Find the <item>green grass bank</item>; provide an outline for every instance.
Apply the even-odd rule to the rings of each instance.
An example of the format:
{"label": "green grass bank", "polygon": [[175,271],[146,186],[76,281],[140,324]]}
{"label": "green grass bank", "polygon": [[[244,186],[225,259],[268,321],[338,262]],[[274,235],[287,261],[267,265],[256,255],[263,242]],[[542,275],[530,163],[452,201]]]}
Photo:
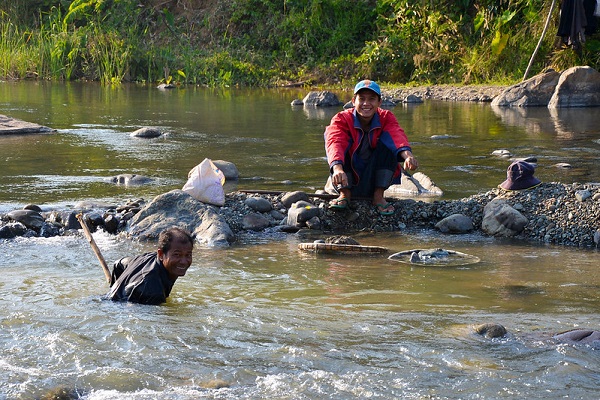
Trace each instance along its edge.
{"label": "green grass bank", "polygon": [[559,2],[535,0],[428,1],[388,0],[229,0],[13,0],[0,2],[0,79],[91,80],[116,85],[124,81],[222,86],[270,86],[295,84],[335,86],[367,77],[391,84],[506,84],[521,81],[534,51],[538,49],[529,70],[529,77],[549,68],[561,70],[577,65],[587,65],[600,70],[600,36],[596,33],[587,35],[584,45],[576,49],[562,45],[557,33],[559,21]]}

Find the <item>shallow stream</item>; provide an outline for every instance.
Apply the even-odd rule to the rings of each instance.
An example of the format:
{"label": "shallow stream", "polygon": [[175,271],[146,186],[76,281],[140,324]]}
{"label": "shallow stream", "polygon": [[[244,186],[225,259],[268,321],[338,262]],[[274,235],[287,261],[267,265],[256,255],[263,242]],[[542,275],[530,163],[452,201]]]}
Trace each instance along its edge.
{"label": "shallow stream", "polygon": [[[594,398],[600,387],[599,349],[553,343],[552,334],[579,327],[600,330],[599,252],[595,250],[535,245],[477,235],[444,236],[427,230],[355,236],[361,244],[387,247],[392,252],[426,248],[446,248],[480,257],[478,264],[448,267],[415,266],[388,260],[386,255],[361,256],[305,253],[297,249],[301,239],[293,235],[244,237],[242,242],[225,249],[196,248],[189,274],[177,281],[167,305],[157,306],[112,303],[101,299],[107,288],[99,265],[84,236],[0,240],[0,399],[32,399],[61,388],[87,399],[122,399],[273,398],[292,399],[409,398]],[[321,134],[335,110],[310,110],[290,107],[291,100],[305,96],[303,90],[220,89],[188,88],[164,91],[144,86],[103,87],[94,84],[4,83],[0,83],[0,114],[56,128],[54,135],[0,136],[0,213],[34,202],[45,209],[68,207],[87,198],[121,203],[140,197],[147,199],[183,185],[189,170],[205,157],[232,161],[240,171],[239,189],[314,190],[322,187],[327,171]],[[488,190],[504,180],[509,161],[490,155],[496,149],[507,149],[517,157],[537,156],[536,176],[544,181],[600,182],[600,110],[493,110],[489,104],[432,102],[393,109],[408,134],[423,171],[444,190],[443,199],[455,199]],[[151,244],[139,243],[98,232],[93,234],[107,261],[153,248]],[[155,177],[155,184],[141,187],[116,186],[105,179],[124,172]],[[472,333],[471,326],[489,321],[503,324],[510,333],[503,339],[486,339]],[[143,126],[158,126],[169,133],[165,138],[146,140],[129,137],[129,133]],[[573,165],[569,170],[555,167],[559,161]]]}

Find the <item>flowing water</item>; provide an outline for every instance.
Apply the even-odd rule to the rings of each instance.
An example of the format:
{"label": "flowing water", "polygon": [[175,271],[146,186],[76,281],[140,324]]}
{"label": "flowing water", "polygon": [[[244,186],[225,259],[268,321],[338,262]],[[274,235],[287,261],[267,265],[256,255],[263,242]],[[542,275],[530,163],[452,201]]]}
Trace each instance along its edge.
{"label": "flowing water", "polygon": [[[595,398],[600,387],[600,360],[597,348],[553,343],[552,334],[578,327],[599,329],[599,254],[597,250],[537,245],[490,238],[476,234],[448,236],[426,231],[355,235],[361,244],[383,246],[394,252],[418,248],[446,248],[480,257],[480,263],[453,267],[414,266],[389,260],[384,256],[317,255],[298,251],[298,236],[251,236],[225,250],[197,246],[189,273],[177,281],[168,302],[160,307],[115,303],[101,299],[108,288],[95,256],[83,236],[0,240],[0,347],[0,399],[31,399],[62,389],[88,399],[118,399],[275,398],[284,399],[375,398]],[[293,108],[289,102],[306,94],[301,90],[222,89],[190,88],[162,91],[146,86],[103,87],[94,84],[4,83],[0,83],[0,114],[57,128],[56,134],[0,136],[0,213],[34,202],[46,210],[68,207],[86,198],[120,203],[141,197],[146,199],[184,185],[188,171],[205,157],[232,161],[241,171],[237,189],[312,190],[322,187],[327,171],[321,134],[335,110]],[[537,156],[536,176],[544,181],[600,182],[600,110],[495,110],[488,104],[432,102],[393,109],[408,134],[423,171],[444,190],[443,199],[455,199],[488,190],[504,180],[509,161],[490,155],[496,149],[509,149],[516,157]],[[97,231],[95,238],[107,261],[152,249],[152,244],[133,242]],[[130,172],[155,178],[153,184],[138,188],[108,184],[107,177]],[[506,338],[489,340],[471,333],[472,324],[498,322],[510,330]],[[129,137],[129,133],[143,126],[158,126],[169,135],[151,140]],[[568,162],[574,168],[558,169],[554,164]]]}

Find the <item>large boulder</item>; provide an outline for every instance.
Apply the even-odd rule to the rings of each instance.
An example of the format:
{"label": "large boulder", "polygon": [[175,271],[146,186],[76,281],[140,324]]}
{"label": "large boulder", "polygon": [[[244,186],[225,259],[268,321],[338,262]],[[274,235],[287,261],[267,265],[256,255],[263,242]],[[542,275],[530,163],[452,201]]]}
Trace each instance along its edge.
{"label": "large boulder", "polygon": [[515,236],[522,232],[528,222],[527,218],[503,200],[498,199],[494,199],[485,206],[481,229],[490,236],[508,237]]}
{"label": "large boulder", "polygon": [[592,68],[587,66],[579,66],[568,69],[562,73],[552,96],[548,104],[548,108],[575,107],[591,107],[600,106],[600,73]]}
{"label": "large boulder", "polygon": [[310,91],[304,98],[302,102],[304,106],[315,107],[327,107],[338,106],[342,104],[335,94],[331,92],[327,91]]}
{"label": "large boulder", "polygon": [[540,74],[518,84],[511,86],[506,89],[491,102],[491,106],[506,107],[522,107],[541,106],[546,107],[553,95],[561,74],[553,70]]}
{"label": "large boulder", "polygon": [[131,238],[142,240],[156,240],[161,231],[173,226],[178,226],[192,233],[198,242],[210,246],[225,246],[234,241],[235,237],[227,222],[215,211],[214,207],[200,202],[182,190],[176,189],[156,197],[131,219],[127,231]]}

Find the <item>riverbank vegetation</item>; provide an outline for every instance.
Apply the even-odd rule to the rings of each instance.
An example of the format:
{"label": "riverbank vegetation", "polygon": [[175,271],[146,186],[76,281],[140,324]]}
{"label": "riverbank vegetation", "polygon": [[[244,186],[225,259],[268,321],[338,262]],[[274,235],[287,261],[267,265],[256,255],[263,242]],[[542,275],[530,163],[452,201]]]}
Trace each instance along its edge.
{"label": "riverbank vegetation", "polygon": [[365,77],[398,84],[456,84],[511,83],[521,80],[544,29],[547,17],[551,15],[549,26],[530,69],[530,76],[550,67],[560,70],[577,65],[587,65],[600,70],[600,39],[597,33],[588,37],[583,47],[577,50],[558,45],[559,1],[549,14],[552,2],[540,0],[376,0],[229,0],[14,0],[0,5],[0,77],[7,79],[37,78],[60,81],[77,80],[92,80],[115,84],[125,81],[154,83],[195,84],[214,86],[240,85],[261,86],[296,84],[338,84]]}

